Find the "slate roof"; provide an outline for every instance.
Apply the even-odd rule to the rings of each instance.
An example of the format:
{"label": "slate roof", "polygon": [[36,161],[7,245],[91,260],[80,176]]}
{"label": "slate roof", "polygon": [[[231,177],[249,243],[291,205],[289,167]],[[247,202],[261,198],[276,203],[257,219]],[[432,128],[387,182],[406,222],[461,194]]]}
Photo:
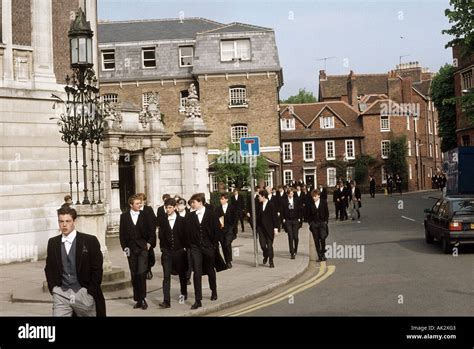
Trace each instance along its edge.
{"label": "slate roof", "polygon": [[[357,74],[356,77],[357,90],[359,95],[380,94],[388,94],[388,79],[387,74]],[[326,80],[319,80],[321,96],[323,99],[328,98],[338,98],[344,95],[347,95],[347,87],[348,75],[328,75]]]}

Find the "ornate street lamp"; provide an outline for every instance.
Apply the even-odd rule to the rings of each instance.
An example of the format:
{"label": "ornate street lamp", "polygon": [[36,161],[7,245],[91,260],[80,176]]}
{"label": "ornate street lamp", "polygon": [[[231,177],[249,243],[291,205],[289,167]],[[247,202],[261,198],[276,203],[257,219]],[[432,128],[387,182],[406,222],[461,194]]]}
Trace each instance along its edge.
{"label": "ornate street lamp", "polygon": [[[97,165],[98,204],[101,204],[100,179],[100,159],[99,144],[103,140],[104,128],[104,120],[97,81],[93,68],[93,48],[92,41],[93,33],[82,9],[80,8],[71,26],[69,33],[71,66],[73,74],[66,77],[65,93],[68,99],[64,100],[53,94],[53,98],[64,107],[64,112],[60,115],[58,123],[63,141],[69,145],[70,195],[73,191],[71,147],[75,146],[75,165],[77,200],[76,204],[80,204],[79,193],[79,166],[77,146],[80,142],[82,149],[83,189],[83,197],[82,204],[95,204],[95,192],[94,161]],[[92,203],[88,197],[87,147],[88,142],[90,146],[90,155]],[[96,161],[94,157],[94,151],[96,155]]]}

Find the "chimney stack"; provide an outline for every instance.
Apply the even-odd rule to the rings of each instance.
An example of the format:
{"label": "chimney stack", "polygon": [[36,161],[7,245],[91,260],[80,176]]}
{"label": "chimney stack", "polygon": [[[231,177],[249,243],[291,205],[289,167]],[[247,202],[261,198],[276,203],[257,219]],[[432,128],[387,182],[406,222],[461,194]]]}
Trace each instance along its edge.
{"label": "chimney stack", "polygon": [[348,101],[351,106],[355,106],[358,102],[358,91],[356,81],[356,77],[353,71],[351,69],[347,82],[347,91]]}

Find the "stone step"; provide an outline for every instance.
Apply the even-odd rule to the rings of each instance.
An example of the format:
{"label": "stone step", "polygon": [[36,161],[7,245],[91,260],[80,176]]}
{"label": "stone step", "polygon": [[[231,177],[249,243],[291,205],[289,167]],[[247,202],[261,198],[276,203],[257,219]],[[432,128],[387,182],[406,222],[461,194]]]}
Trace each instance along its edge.
{"label": "stone step", "polygon": [[104,272],[103,275],[102,281],[103,283],[121,279],[124,279],[125,277],[125,270],[121,268],[112,268],[112,271],[108,272]]}
{"label": "stone step", "polygon": [[108,292],[112,292],[122,290],[131,287],[131,281],[132,280],[123,278],[117,280],[106,282],[102,282],[101,286],[102,290],[104,293]]}

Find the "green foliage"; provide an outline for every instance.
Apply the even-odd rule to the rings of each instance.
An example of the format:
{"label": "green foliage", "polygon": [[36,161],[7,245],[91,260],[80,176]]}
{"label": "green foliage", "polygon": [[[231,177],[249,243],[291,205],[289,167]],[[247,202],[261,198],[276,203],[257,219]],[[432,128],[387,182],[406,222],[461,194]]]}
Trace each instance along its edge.
{"label": "green foliage", "polygon": [[287,99],[280,103],[293,104],[312,103],[317,102],[317,98],[314,96],[312,92],[308,91],[304,88],[303,89],[299,89],[299,91],[297,95],[291,96]]}
{"label": "green foliage", "polygon": [[433,79],[431,89],[431,97],[438,112],[438,123],[439,135],[442,139],[441,146],[441,151],[445,152],[454,148],[457,146],[456,137],[456,113],[455,100],[454,77],[454,67],[447,64],[441,67],[439,72]]}
{"label": "green foliage", "polygon": [[474,1],[470,0],[450,0],[450,4],[451,8],[445,10],[445,14],[449,20],[449,22],[453,24],[451,28],[443,31],[441,32],[455,37],[447,43],[445,48],[452,47],[459,44],[462,48],[462,54],[466,54],[474,52]]}
{"label": "green foliage", "polygon": [[353,165],[355,168],[355,176],[354,178],[357,183],[363,183],[367,179],[368,175],[369,168],[376,165],[377,164],[377,160],[371,156],[369,155],[361,154],[363,155],[358,155],[354,161],[353,159]]}
{"label": "green foliage", "polygon": [[[214,167],[216,172],[217,181],[224,183],[225,187],[228,188],[233,186],[239,188],[250,185],[249,180],[249,164],[248,159],[240,157],[240,144],[229,144],[226,153],[220,155],[216,160]],[[268,164],[264,157],[258,155],[254,172],[254,178],[258,181],[263,180],[268,169]]]}
{"label": "green foliage", "polygon": [[407,144],[407,140],[405,135],[393,138],[392,138],[390,142],[390,151],[389,156],[386,163],[388,171],[393,174],[393,179],[398,172],[402,180],[402,183],[407,184],[408,176],[408,170],[407,155],[408,151]]}

